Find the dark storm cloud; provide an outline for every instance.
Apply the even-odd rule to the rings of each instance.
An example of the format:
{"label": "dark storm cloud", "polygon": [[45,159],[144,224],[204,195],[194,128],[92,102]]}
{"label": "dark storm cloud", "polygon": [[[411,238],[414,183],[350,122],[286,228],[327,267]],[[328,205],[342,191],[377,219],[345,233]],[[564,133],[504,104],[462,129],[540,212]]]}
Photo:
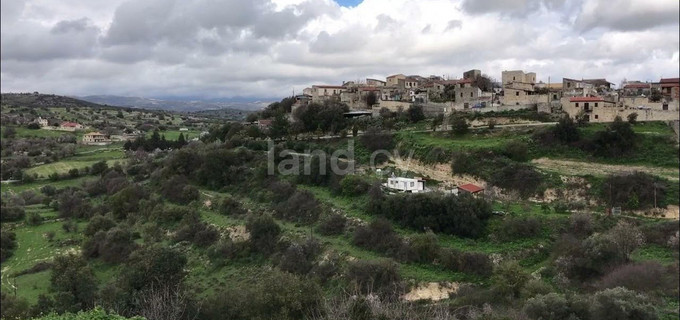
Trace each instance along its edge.
{"label": "dark storm cloud", "polygon": [[581,31],[587,31],[598,28],[626,31],[643,30],[656,27],[668,25],[678,25],[680,18],[680,1],[676,0],[639,1],[625,0],[595,0],[585,4],[582,11],[576,19],[574,24],[577,29]]}

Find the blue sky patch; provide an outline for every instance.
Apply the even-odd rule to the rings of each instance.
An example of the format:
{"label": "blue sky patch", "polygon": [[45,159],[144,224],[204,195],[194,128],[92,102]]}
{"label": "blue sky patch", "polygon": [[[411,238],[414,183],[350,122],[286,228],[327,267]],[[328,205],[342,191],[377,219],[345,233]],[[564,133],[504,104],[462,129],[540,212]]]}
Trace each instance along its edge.
{"label": "blue sky patch", "polygon": [[335,0],[335,2],[344,7],[354,7],[361,3],[364,0]]}

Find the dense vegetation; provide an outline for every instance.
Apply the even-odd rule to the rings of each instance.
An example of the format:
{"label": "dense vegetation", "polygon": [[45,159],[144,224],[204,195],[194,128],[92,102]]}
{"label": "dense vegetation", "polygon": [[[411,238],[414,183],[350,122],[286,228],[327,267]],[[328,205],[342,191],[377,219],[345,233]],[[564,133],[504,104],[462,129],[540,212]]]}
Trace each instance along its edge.
{"label": "dense vegetation", "polygon": [[[2,319],[120,319],[138,316],[151,319],[677,319],[678,275],[678,222],[629,215],[630,210],[655,208],[677,203],[669,180],[648,173],[608,174],[588,178],[587,199],[597,202],[569,212],[574,203],[558,197],[538,203],[523,200],[557,187],[567,192],[582,187],[530,162],[546,150],[580,150],[593,159],[609,162],[611,154],[589,146],[630,147],[628,160],[649,143],[646,136],[635,131],[645,125],[616,122],[608,126],[580,126],[566,119],[547,130],[498,131],[505,129],[470,128],[464,117],[456,117],[462,132],[423,132],[422,110],[384,111],[375,119],[344,119],[345,107],[335,102],[296,110],[298,118],[291,123],[280,115],[291,111],[294,101],[285,99],[253,117],[274,118],[270,132],[245,123],[205,124],[206,134],[181,146],[164,148],[161,129],[120,155],[125,161],[112,164],[78,150],[65,158],[89,157],[87,173],[2,186]],[[382,186],[386,173],[415,175],[406,169],[394,168],[393,158],[382,158],[384,173],[365,168],[371,151],[412,148],[415,157],[428,164],[451,163],[452,172],[478,177],[501,190],[501,196],[481,194],[476,197],[439,192],[394,194]],[[309,162],[309,173],[295,176],[268,173],[267,137],[277,138],[276,149],[333,151],[354,142],[360,166],[347,174],[321,171],[330,159],[319,156],[299,157],[300,163]],[[437,303],[405,301],[404,296],[424,284],[456,287]],[[624,216],[603,215],[598,207],[609,203],[624,208]],[[292,159],[275,153],[274,166]],[[504,199],[502,193],[517,193],[517,197]],[[340,136],[309,139],[335,133]],[[430,179],[427,187],[440,187]]]}

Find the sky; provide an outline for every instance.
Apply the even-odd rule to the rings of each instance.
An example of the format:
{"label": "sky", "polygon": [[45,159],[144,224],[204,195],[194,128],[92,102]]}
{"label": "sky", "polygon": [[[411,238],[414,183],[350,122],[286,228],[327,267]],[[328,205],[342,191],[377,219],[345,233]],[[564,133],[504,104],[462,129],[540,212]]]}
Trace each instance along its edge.
{"label": "sky", "polygon": [[336,84],[398,74],[460,78],[465,70],[476,69],[498,81],[503,70],[522,70],[536,72],[539,81],[560,82],[562,78],[605,78],[618,85],[623,80],[657,81],[662,77],[677,77],[679,72],[679,0],[388,0],[154,0],[3,0],[1,4],[0,87],[2,92],[38,92],[80,96],[104,94],[162,98],[192,97],[210,99],[241,97],[246,99],[279,98],[297,93],[314,84]]}

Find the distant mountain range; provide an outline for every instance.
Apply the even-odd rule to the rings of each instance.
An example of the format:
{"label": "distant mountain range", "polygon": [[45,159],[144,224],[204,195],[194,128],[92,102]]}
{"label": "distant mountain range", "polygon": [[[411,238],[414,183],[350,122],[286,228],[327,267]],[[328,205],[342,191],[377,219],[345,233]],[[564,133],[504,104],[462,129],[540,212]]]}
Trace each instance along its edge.
{"label": "distant mountain range", "polygon": [[94,103],[113,106],[132,107],[148,109],[191,112],[207,110],[234,109],[232,110],[254,111],[259,110],[267,106],[270,102],[257,101],[253,102],[233,102],[217,101],[195,100],[171,100],[157,99],[138,97],[130,97],[110,95],[89,95],[91,96],[75,97],[79,99]]}

